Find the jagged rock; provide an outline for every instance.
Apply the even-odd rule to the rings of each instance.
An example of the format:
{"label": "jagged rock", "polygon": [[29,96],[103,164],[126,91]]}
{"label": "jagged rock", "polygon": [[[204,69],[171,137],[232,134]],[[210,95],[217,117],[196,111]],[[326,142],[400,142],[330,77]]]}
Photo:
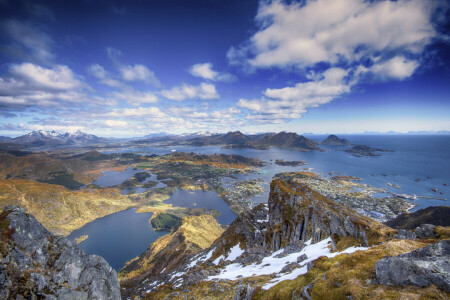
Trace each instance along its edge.
{"label": "jagged rock", "polygon": [[314,284],[311,284],[304,286],[301,292],[301,296],[306,299],[308,300],[312,300],[312,298],[310,294],[310,292],[313,288]]}
{"label": "jagged rock", "polygon": [[440,288],[448,292],[450,291],[450,240],[444,240],[429,246],[418,249],[412,252],[392,257],[386,257],[381,259],[375,264],[377,281],[382,284],[391,285],[401,285],[399,286],[413,285],[421,287],[425,287],[434,284]]}
{"label": "jagged rock", "polygon": [[0,216],[0,223],[4,226],[0,229],[5,238],[0,241],[1,246],[0,255],[0,295],[2,299],[20,297],[26,294],[47,299],[121,299],[120,288],[116,273],[103,258],[95,255],[86,255],[79,247],[63,237],[53,235],[31,215],[26,213],[24,209],[16,206],[7,206]]}
{"label": "jagged rock", "polygon": [[251,300],[253,294],[255,290],[249,285],[238,285],[234,296],[234,300]]}
{"label": "jagged rock", "polygon": [[299,265],[298,263],[291,263],[289,264],[288,264],[281,269],[281,273],[288,273],[292,272],[292,270],[300,266]]}
{"label": "jagged rock", "polygon": [[435,225],[429,224],[422,224],[422,225],[416,228],[416,234],[418,238],[434,238],[439,236],[434,233]]}
{"label": "jagged rock", "polygon": [[306,254],[303,254],[297,258],[297,263],[301,263],[302,262],[308,258]]}
{"label": "jagged rock", "polygon": [[399,239],[410,239],[408,240],[416,239],[416,235],[413,231],[409,230],[400,229],[396,235],[394,235],[394,238]]}
{"label": "jagged rock", "polygon": [[269,222],[266,237],[266,246],[272,251],[276,251],[282,248],[301,249],[306,241],[311,239],[312,243],[316,243],[324,239],[333,235],[345,237],[351,236],[360,241],[361,244],[368,246],[369,242],[366,232],[373,223],[373,221],[358,214],[353,211],[330,200],[306,186],[302,184],[287,183],[278,179],[271,182],[271,190],[268,203],[269,207]]}
{"label": "jagged rock", "polygon": [[289,245],[284,248],[282,253],[278,254],[273,257],[277,258],[280,258],[285,257],[293,253],[300,252],[304,247],[304,245],[301,245],[296,244],[292,245]]}

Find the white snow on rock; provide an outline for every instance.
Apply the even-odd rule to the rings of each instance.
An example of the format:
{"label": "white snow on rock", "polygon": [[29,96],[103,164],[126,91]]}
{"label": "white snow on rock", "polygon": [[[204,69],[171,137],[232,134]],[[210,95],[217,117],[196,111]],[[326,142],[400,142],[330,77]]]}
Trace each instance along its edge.
{"label": "white snow on rock", "polygon": [[[298,252],[290,254],[284,257],[276,258],[275,256],[283,251],[283,249],[275,252],[270,256],[264,258],[260,264],[254,263],[246,266],[236,263],[228,265],[222,270],[220,274],[208,277],[209,280],[218,279],[222,279],[235,280],[242,277],[247,277],[263,275],[269,275],[275,273],[279,273],[286,264],[297,262],[297,258],[305,253],[307,259],[301,262],[301,267],[295,269],[290,273],[284,273],[280,276],[275,278],[270,282],[262,287],[264,289],[268,289],[280,282],[284,280],[293,279],[301,275],[306,274],[307,270],[306,264],[311,261],[313,261],[322,256],[333,257],[343,253],[352,253],[359,250],[367,250],[367,247],[351,247],[341,252],[331,253],[328,246],[331,242],[331,238],[327,238],[315,244],[311,244],[311,240],[307,241],[305,248]],[[244,252],[237,245],[230,250],[232,250],[226,259],[232,260],[231,256],[236,258]],[[216,264],[217,259],[213,262]]]}
{"label": "white snow on rock", "polygon": [[221,260],[225,261],[227,260],[232,261],[244,253],[245,252],[241,249],[240,248],[239,243],[230,249],[230,252],[226,257],[223,255],[220,256],[213,261],[213,264],[217,265],[218,264],[219,264]]}
{"label": "white snow on rock", "polygon": [[195,259],[188,265],[188,269],[189,268],[193,267],[209,259],[212,255],[215,249],[214,248],[210,250],[206,255],[194,256]]}

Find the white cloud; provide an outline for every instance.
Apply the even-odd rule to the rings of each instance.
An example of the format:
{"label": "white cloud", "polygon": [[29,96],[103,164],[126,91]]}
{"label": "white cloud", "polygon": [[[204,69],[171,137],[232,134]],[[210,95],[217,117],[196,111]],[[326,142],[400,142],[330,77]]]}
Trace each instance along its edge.
{"label": "white cloud", "polygon": [[348,71],[338,68],[332,68],[317,76],[311,81],[299,83],[292,87],[288,87],[277,89],[267,89],[264,93],[266,98],[253,100],[241,99],[237,102],[238,107],[249,109],[252,113],[245,118],[259,122],[281,123],[286,119],[294,119],[299,118],[310,108],[325,104],[342,95],[349,92],[351,86],[346,79]]}
{"label": "white cloud", "polygon": [[113,96],[118,99],[127,101],[129,103],[133,105],[137,106],[141,104],[151,103],[155,103],[159,101],[158,97],[151,92],[144,92],[136,91],[131,89],[127,89],[122,92],[117,92],[113,93]]}
{"label": "white cloud", "polygon": [[402,56],[396,56],[396,57],[374,65],[367,70],[372,73],[376,76],[381,79],[387,79],[391,78],[399,80],[406,78],[411,76],[419,65],[417,61],[413,60],[409,60]]}
{"label": "white cloud", "polygon": [[105,70],[101,65],[97,64],[93,64],[89,66],[87,70],[89,74],[99,79],[105,79],[107,75],[106,71]]}
{"label": "white cloud", "polygon": [[230,82],[236,80],[236,78],[234,75],[227,73],[220,73],[212,69],[213,65],[210,63],[199,63],[190,67],[189,72],[194,76],[213,81],[219,81]]}
{"label": "white cloud", "polygon": [[244,60],[253,67],[260,68],[294,66],[302,68],[321,62],[328,62],[333,64],[343,59],[350,63],[359,61],[360,58],[367,56],[373,57],[375,53],[382,51],[407,51],[411,53],[420,53],[424,47],[436,34],[430,21],[433,1],[412,0],[364,2],[359,0],[319,0],[317,1],[305,1],[304,5],[300,3],[286,4],[280,1],[273,1],[261,5],[256,19],[260,24],[260,30],[252,36],[246,45],[240,48],[232,48],[228,54],[230,60]]}
{"label": "white cloud", "polygon": [[[256,17],[259,30],[239,47],[233,47],[226,53],[231,64],[240,64],[251,70],[262,68],[299,69],[306,73],[309,80],[292,86],[274,89],[267,88],[260,99],[240,99],[236,105],[251,112],[246,118],[251,121],[260,122],[280,123],[287,119],[300,118],[310,108],[325,104],[345,94],[367,74],[379,80],[402,80],[411,76],[419,66],[420,58],[424,49],[436,35],[430,18],[436,7],[436,1],[408,0],[391,1],[327,0],[292,2],[287,3],[279,0],[262,2]],[[322,69],[325,64],[328,69],[317,72],[319,62]],[[370,67],[365,66],[369,62]]]}
{"label": "white cloud", "polygon": [[113,109],[112,111],[106,113],[100,114],[95,114],[92,116],[99,117],[139,117],[162,118],[166,118],[167,114],[163,112],[157,107],[140,107],[138,108],[117,109]]}
{"label": "white cloud", "polygon": [[103,123],[110,127],[120,127],[118,128],[126,127],[128,126],[128,122],[119,120],[107,120]]}
{"label": "white cloud", "polygon": [[178,87],[175,87],[169,90],[162,90],[161,95],[168,99],[178,101],[182,101],[188,99],[201,99],[205,100],[210,99],[216,99],[221,98],[217,91],[214,85],[205,83],[201,83],[200,85],[196,86],[192,85],[184,84]]}
{"label": "white cloud", "polygon": [[49,36],[38,28],[27,23],[9,19],[5,21],[1,26],[2,32],[11,40],[11,44],[5,44],[3,47],[10,55],[19,56],[25,60],[48,64],[53,60],[54,56],[51,50],[51,45],[53,42]]}
{"label": "white cloud", "polygon": [[76,88],[81,87],[82,83],[77,79],[75,75],[69,67],[62,65],[57,65],[52,68],[46,68],[30,63],[24,63],[16,65],[12,65],[10,69],[11,73],[19,77],[23,78],[30,84],[36,87],[48,89],[63,90],[67,90]]}
{"label": "white cloud", "polygon": [[190,67],[190,72],[193,76],[200,77],[206,79],[213,80],[217,77],[219,73],[213,70],[212,69],[212,64],[210,63],[199,63],[194,65]]}
{"label": "white cloud", "polygon": [[157,87],[161,86],[161,84],[159,80],[155,75],[153,71],[149,70],[146,66],[139,64],[135,64],[134,66],[128,65],[120,67],[119,71],[121,72],[122,78],[126,81],[142,81],[147,82]]}

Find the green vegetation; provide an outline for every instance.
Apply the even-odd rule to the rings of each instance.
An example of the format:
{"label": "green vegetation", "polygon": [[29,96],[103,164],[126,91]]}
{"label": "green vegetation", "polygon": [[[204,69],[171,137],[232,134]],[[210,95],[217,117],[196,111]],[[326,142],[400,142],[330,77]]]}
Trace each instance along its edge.
{"label": "green vegetation", "polygon": [[171,230],[180,223],[181,219],[175,215],[168,213],[160,213],[150,220],[152,227],[156,230]]}
{"label": "green vegetation", "polygon": [[79,188],[84,185],[83,183],[79,182],[74,179],[74,175],[66,172],[67,171],[56,171],[58,172],[53,172],[46,174],[51,178],[49,179],[38,179],[37,181],[39,182],[51,184],[60,185],[72,190],[78,189]]}

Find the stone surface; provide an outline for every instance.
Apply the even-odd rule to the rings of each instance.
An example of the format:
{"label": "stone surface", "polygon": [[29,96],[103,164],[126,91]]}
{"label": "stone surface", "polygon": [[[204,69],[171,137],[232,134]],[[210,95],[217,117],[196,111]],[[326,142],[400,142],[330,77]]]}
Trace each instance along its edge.
{"label": "stone surface", "polygon": [[450,291],[450,240],[443,240],[429,246],[404,254],[393,257],[386,257],[381,259],[375,264],[377,281],[382,284],[391,285],[398,285],[402,286],[413,285],[421,287],[425,287],[434,284],[440,288],[448,292]]}
{"label": "stone surface", "polygon": [[254,288],[253,288],[249,285],[238,285],[234,296],[234,300],[251,300],[252,296],[254,292]]}
{"label": "stone surface", "polygon": [[79,247],[63,237],[53,235],[31,215],[26,213],[24,209],[16,206],[7,206],[0,216],[1,230],[4,237],[0,242],[1,246],[0,253],[0,295],[2,299],[20,297],[41,299],[43,297],[47,299],[121,299],[119,282],[116,273],[103,258],[95,255],[86,255]]}
{"label": "stone surface", "polygon": [[400,239],[416,239],[416,235],[413,231],[409,230],[399,229],[397,234],[393,236],[395,237],[393,238]]}

